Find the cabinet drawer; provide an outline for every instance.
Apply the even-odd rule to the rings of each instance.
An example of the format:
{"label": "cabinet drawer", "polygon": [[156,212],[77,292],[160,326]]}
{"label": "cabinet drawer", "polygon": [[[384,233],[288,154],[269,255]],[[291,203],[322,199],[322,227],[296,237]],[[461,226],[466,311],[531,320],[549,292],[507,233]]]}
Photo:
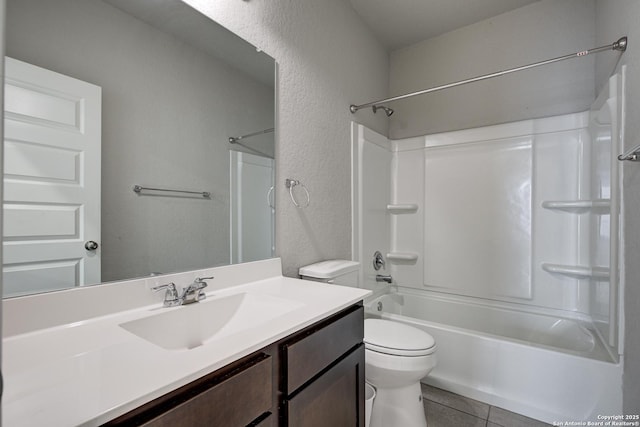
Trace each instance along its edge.
{"label": "cabinet drawer", "polygon": [[271,410],[272,402],[272,358],[265,355],[265,358],[233,375],[214,386],[189,399],[143,425],[147,427],[208,426],[243,427],[247,425],[266,412]]}
{"label": "cabinet drawer", "polygon": [[342,317],[334,320],[330,324],[318,325],[319,329],[313,329],[285,345],[284,352],[286,359],[287,373],[286,392],[288,396],[347,352],[362,342],[364,333],[364,311],[362,306],[354,306],[347,310]]}
{"label": "cabinet drawer", "polygon": [[[239,427],[246,426],[267,412],[273,412],[272,378],[273,366],[272,356],[261,353],[225,372],[209,374],[210,380],[198,380],[140,408],[106,424],[108,426],[183,427],[212,426]],[[264,426],[270,426],[268,421]]]}
{"label": "cabinet drawer", "polygon": [[269,414],[266,418],[263,418],[259,420],[257,420],[250,424],[248,427],[277,427],[276,423],[277,417],[277,416],[273,414]]}

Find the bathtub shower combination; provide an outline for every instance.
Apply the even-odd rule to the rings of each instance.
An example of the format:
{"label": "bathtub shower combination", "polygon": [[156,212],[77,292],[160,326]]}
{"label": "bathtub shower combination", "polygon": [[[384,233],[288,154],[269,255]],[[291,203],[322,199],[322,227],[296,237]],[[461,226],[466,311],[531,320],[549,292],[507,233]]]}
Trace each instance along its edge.
{"label": "bathtub shower combination", "polygon": [[[438,348],[438,365],[423,382],[547,422],[596,419],[598,415],[621,413],[622,353],[621,327],[622,287],[619,268],[620,224],[618,155],[622,148],[624,67],[610,82],[587,112],[392,141],[354,122],[352,132],[354,258],[362,263],[360,282],[375,292],[366,303],[369,316],[395,320],[424,329],[435,338]],[[374,251],[382,251],[387,269],[375,272],[372,263]],[[375,274],[392,275],[392,286],[375,282]]]}

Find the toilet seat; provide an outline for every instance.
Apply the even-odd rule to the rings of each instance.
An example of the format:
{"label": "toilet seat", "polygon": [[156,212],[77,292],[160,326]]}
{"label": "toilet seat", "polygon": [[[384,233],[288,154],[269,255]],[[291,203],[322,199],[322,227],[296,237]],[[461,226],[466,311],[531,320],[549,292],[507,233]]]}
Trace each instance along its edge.
{"label": "toilet seat", "polygon": [[414,327],[402,323],[379,319],[365,319],[364,336],[365,349],[389,355],[404,356],[423,356],[435,353],[436,347],[434,338],[426,332]]}

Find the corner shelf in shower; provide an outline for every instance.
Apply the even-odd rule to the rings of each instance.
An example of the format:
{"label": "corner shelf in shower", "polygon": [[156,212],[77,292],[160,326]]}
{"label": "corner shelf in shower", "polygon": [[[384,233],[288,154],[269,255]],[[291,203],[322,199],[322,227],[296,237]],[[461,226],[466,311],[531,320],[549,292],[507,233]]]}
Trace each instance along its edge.
{"label": "corner shelf in shower", "polygon": [[594,213],[601,214],[608,214],[610,211],[610,199],[596,199],[594,200],[577,200],[555,201],[546,201],[542,202],[542,207],[551,210],[560,210],[572,213],[582,213],[590,210]]}
{"label": "corner shelf in shower", "polygon": [[387,211],[391,214],[409,214],[416,213],[418,209],[418,204],[387,204]]}
{"label": "corner shelf in shower", "polygon": [[598,279],[609,279],[610,273],[609,269],[604,267],[590,267],[574,265],[566,265],[546,263],[541,264],[542,269],[550,273],[565,275],[566,276],[581,279],[591,278]]}
{"label": "corner shelf in shower", "polygon": [[392,252],[385,254],[388,261],[394,264],[415,264],[418,258],[418,254],[411,252]]}

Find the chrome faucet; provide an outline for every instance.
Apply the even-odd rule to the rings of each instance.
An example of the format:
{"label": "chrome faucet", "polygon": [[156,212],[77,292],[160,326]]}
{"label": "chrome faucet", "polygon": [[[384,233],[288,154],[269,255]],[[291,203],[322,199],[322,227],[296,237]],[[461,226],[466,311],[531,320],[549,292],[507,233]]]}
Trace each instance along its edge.
{"label": "chrome faucet", "polygon": [[378,274],[377,276],[376,274],[376,282],[385,282],[391,284],[393,280],[391,275],[382,275]]}
{"label": "chrome faucet", "polygon": [[203,290],[207,285],[206,280],[213,279],[213,277],[206,277],[202,278],[198,277],[189,285],[183,289],[182,293],[179,297],[176,286],[173,282],[150,288],[155,292],[165,290],[165,297],[163,303],[164,307],[172,307],[194,303],[206,298],[206,295]]}
{"label": "chrome faucet", "polygon": [[212,277],[203,277],[205,278],[196,277],[193,283],[192,283],[184,289],[181,297],[180,297],[183,305],[194,303],[206,298],[206,294],[204,293],[203,289],[208,286],[205,280],[213,279],[215,277],[211,276]]}
{"label": "chrome faucet", "polygon": [[163,305],[166,307],[171,307],[181,305],[181,299],[178,295],[178,292],[175,284],[173,282],[169,283],[150,288],[155,292],[166,290]]}

